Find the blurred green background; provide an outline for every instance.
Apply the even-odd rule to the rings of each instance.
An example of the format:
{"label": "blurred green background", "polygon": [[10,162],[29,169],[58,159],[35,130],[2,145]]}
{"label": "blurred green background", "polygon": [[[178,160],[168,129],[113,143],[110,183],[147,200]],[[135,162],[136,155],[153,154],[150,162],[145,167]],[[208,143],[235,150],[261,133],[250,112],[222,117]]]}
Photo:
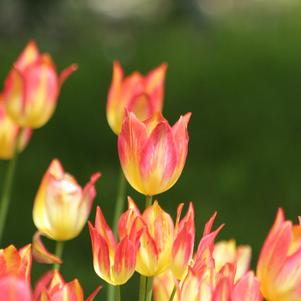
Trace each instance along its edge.
{"label": "blurred green background", "polygon": [[[29,39],[34,38],[42,51],[51,53],[59,70],[72,63],[78,63],[79,69],[64,84],[55,114],[48,124],[35,132],[29,146],[20,158],[3,246],[13,243],[19,247],[29,242],[35,230],[31,216],[34,197],[42,176],[53,158],[59,158],[67,171],[73,174],[81,184],[85,184],[93,172],[100,170],[104,175],[97,184],[97,197],[90,218],[94,220],[96,205],[101,205],[109,222],[112,218],[119,167],[115,136],[107,124],[105,114],[106,98],[111,79],[113,59],[120,60],[127,74],[135,70],[145,73],[162,62],[168,63],[164,114],[171,123],[175,122],[180,114],[191,111],[189,155],[182,177],[170,191],[158,196],[161,206],[174,216],[176,207],[181,202],[193,201],[196,208],[197,243],[200,237],[204,224],[214,211],[219,211],[216,226],[222,223],[226,224],[218,239],[235,238],[238,243],[252,245],[254,267],[262,244],[279,206],[284,207],[287,216],[296,222],[301,210],[301,138],[300,100],[301,90],[301,7],[293,0],[282,1],[256,0],[237,1],[233,0],[162,0],[144,1],[132,0],[42,1],[0,0],[0,77],[1,83]],[[63,271],[66,281],[78,276],[87,294],[99,283],[106,285],[94,272],[92,265],[90,239],[86,228],[79,237],[65,244]],[[49,267],[35,264],[32,271],[34,280]],[[137,296],[134,288],[137,283],[135,278],[128,283],[131,289],[126,291],[128,297]],[[128,193],[143,207],[143,198],[129,188]],[[6,168],[6,162],[0,162],[0,185]],[[106,300],[105,287],[96,300]]]}

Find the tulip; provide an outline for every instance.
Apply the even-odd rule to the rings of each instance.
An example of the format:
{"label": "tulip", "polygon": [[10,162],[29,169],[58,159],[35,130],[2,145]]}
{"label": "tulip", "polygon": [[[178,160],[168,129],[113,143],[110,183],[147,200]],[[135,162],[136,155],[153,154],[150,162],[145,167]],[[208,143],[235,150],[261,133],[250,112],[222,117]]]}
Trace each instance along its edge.
{"label": "tulip", "polygon": [[63,168],[59,161],[55,159],[51,163],[43,178],[35,198],[33,210],[33,219],[36,226],[41,233],[51,239],[59,241],[69,240],[79,235],[85,224],[89,215],[96,193],[94,186],[96,181],[100,177],[100,173],[97,173],[92,176],[89,183],[82,189],[73,177],[67,173],[65,173]]}
{"label": "tulip", "polygon": [[9,275],[1,277],[0,278],[0,300],[11,301],[32,301],[32,295],[29,283],[23,279],[15,276],[13,275]]}
{"label": "tulip", "polygon": [[119,243],[116,242],[113,232],[109,227],[100,208],[97,207],[95,222],[95,227],[89,222],[90,235],[92,244],[93,262],[95,272],[100,278],[113,285],[121,285],[127,282],[133,274],[135,270],[137,250],[139,246],[139,240],[140,234],[137,236],[135,241],[131,240],[129,235],[127,235],[121,239]]}
{"label": "tulip", "polygon": [[156,201],[141,214],[138,208],[132,199],[128,198],[128,209],[120,218],[118,228],[119,236],[121,239],[128,236],[133,241],[137,239],[137,235],[141,233],[139,241],[140,241],[140,246],[138,250],[137,256],[136,271],[145,276],[152,276],[157,275],[165,271],[170,267],[172,260],[172,250],[174,238],[174,227],[172,219],[159,205],[157,201]]}
{"label": "tulip", "polygon": [[21,129],[8,115],[3,102],[0,95],[0,159],[9,160],[14,156],[15,151],[20,152],[25,148],[29,141],[31,136],[31,129],[26,129],[21,133],[21,137],[17,138]]}
{"label": "tulip", "polygon": [[144,76],[137,72],[135,72],[129,76],[124,78],[123,70],[119,62],[114,62],[113,67],[113,77],[110,89],[108,94],[107,107],[107,119],[110,126],[114,133],[118,135],[120,133],[125,114],[126,109],[135,113],[139,120],[143,121],[151,117],[155,113],[162,112],[164,92],[164,82],[167,65],[163,64],[151,71],[145,76]]}
{"label": "tulip", "polygon": [[146,195],[153,195],[161,193],[172,187],[176,182],[180,176],[185,164],[188,148],[188,138],[187,127],[190,117],[190,113],[180,117],[176,124],[171,127],[167,121],[161,114],[156,115],[144,122],[139,121],[134,113],[127,113],[127,116],[123,124],[121,133],[118,138],[118,151],[121,164],[124,174],[131,186],[139,192]]}
{"label": "tulip", "polygon": [[[257,276],[261,284],[261,291],[265,299],[272,301],[297,301],[301,300],[301,229],[301,225],[293,225],[290,220],[285,220],[283,209],[279,209],[274,223],[266,239],[262,248],[257,266]],[[301,220],[299,216],[299,221],[301,224]]]}
{"label": "tulip", "polygon": [[171,256],[172,252],[174,231],[174,227],[172,219],[159,205],[155,200],[154,204],[145,209],[142,215],[143,226],[142,227],[143,231],[140,240],[140,247],[137,256],[136,270],[142,275],[147,276],[152,276],[157,275],[165,271],[170,267],[172,258]]}
{"label": "tulip", "polygon": [[7,275],[12,275],[18,278],[21,278],[30,283],[30,277],[32,260],[31,249],[31,245],[27,245],[22,248],[18,250],[12,245],[11,245],[4,249],[0,249],[0,277],[3,277]]}
{"label": "tulip", "polygon": [[251,250],[250,246],[236,246],[236,242],[233,240],[228,241],[220,241],[214,245],[213,257],[215,261],[215,266],[217,273],[226,263],[231,263],[236,265],[236,269],[235,280],[236,281],[242,277],[249,269],[251,257]]}
{"label": "tulip", "polygon": [[[58,271],[53,271],[45,274],[38,282],[34,291],[33,301],[84,301],[84,296],[82,288],[77,278],[70,282],[66,283]],[[99,286],[85,301],[92,301],[100,290]]]}
{"label": "tulip", "polygon": [[35,42],[30,41],[15,63],[8,76],[5,81],[3,95],[6,105],[8,113],[13,120],[22,128],[40,128],[49,120],[54,112],[61,87],[65,79],[76,69],[76,65],[72,65],[64,70],[58,76],[54,64],[51,58],[48,54],[40,54]]}

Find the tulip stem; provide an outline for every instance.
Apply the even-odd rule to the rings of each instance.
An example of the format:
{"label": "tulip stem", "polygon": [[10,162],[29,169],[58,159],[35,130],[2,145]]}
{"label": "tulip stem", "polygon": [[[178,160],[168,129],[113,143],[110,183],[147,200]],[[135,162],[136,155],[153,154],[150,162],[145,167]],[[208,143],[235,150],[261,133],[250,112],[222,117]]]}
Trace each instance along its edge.
{"label": "tulip stem", "polygon": [[145,208],[146,208],[152,205],[152,196],[148,196],[147,194],[146,199]]}
{"label": "tulip stem", "polygon": [[176,285],[174,285],[174,287],[170,296],[169,301],[173,301],[174,297],[176,293]]}
{"label": "tulip stem", "polygon": [[[122,169],[120,168],[119,182],[118,184],[117,191],[117,195],[115,203],[115,209],[113,218],[113,222],[112,229],[115,236],[116,238],[118,231],[118,221],[124,207],[125,196],[126,192],[126,180],[123,173]],[[115,286],[109,285],[108,288],[107,295],[107,299],[108,301],[112,301],[114,300],[115,290]],[[116,301],[116,296],[115,299]]]}
{"label": "tulip stem", "polygon": [[15,171],[17,163],[19,151],[18,153],[18,145],[20,144],[20,140],[23,134],[23,129],[20,129],[17,136],[16,141],[14,152],[14,154],[12,158],[9,162],[8,164],[8,168],[4,179],[4,184],[2,193],[0,201],[0,245],[2,245],[2,241],[4,229],[8,212],[10,202],[11,194],[13,183]]}
{"label": "tulip stem", "polygon": [[115,286],[115,301],[121,301],[121,290],[119,285],[117,286]]}
{"label": "tulip stem", "polygon": [[[64,242],[62,241],[57,241],[56,243],[55,256],[60,257],[58,258],[62,259],[63,250],[64,246]],[[54,270],[58,270],[59,272],[60,268],[60,264],[56,263],[52,265]]]}
{"label": "tulip stem", "polygon": [[114,235],[116,236],[118,231],[118,221],[121,213],[122,213],[124,206],[125,197],[126,191],[126,181],[125,177],[121,168],[120,167],[120,171],[119,180],[117,194],[115,205],[115,210],[113,220],[113,225],[112,227]]}
{"label": "tulip stem", "polygon": [[142,275],[140,277],[140,281],[139,296],[139,301],[145,301],[146,291],[146,281],[147,277]]}
{"label": "tulip stem", "polygon": [[151,301],[152,299],[152,291],[153,281],[153,277],[147,277],[146,280],[146,292],[145,301]]}

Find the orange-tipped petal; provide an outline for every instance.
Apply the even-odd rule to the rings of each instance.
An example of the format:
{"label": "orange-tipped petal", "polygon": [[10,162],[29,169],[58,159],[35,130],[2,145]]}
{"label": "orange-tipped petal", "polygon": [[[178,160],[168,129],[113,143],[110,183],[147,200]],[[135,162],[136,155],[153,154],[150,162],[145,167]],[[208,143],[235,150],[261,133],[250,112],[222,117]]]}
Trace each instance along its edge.
{"label": "orange-tipped petal", "polygon": [[34,235],[33,240],[33,256],[36,261],[40,263],[51,264],[61,264],[62,262],[62,260],[58,257],[48,251],[45,247],[41,239],[41,234],[38,230]]}
{"label": "orange-tipped petal", "polygon": [[98,286],[89,296],[86,300],[87,301],[93,301],[96,296],[99,292],[102,287],[100,286]]}
{"label": "orange-tipped petal", "polygon": [[39,58],[40,54],[37,46],[35,41],[34,40],[30,40],[27,45],[15,63],[15,67],[19,70],[24,70],[25,68],[33,63]]}
{"label": "orange-tipped petal", "polygon": [[61,72],[59,76],[59,85],[62,86],[62,85],[68,77],[78,69],[78,65],[77,64],[73,64],[63,70]]}
{"label": "orange-tipped petal", "polygon": [[177,220],[175,228],[175,237],[173,245],[172,254],[172,263],[171,268],[173,272],[178,279],[182,279],[185,274],[186,274],[189,262],[191,260],[194,247],[195,232],[194,219],[194,211],[192,203],[190,203],[187,213],[184,218],[180,222],[180,215],[183,207],[181,203],[178,208],[177,213]]}

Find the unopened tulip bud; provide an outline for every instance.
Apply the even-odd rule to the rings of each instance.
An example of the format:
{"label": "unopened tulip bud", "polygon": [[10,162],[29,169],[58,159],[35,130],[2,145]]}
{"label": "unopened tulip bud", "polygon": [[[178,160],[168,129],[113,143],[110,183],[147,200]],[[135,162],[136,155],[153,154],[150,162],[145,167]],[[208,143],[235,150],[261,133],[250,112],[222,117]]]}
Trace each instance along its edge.
{"label": "unopened tulip bud", "polygon": [[58,75],[54,64],[51,58],[48,54],[41,54],[34,41],[30,41],[15,63],[6,79],[4,87],[3,96],[9,116],[21,127],[26,128],[38,128],[43,126],[51,117],[55,110],[61,86],[64,80],[77,68],[76,65],[72,65],[64,70]]}
{"label": "unopened tulip bud", "polygon": [[176,183],[180,176],[184,167],[188,150],[188,135],[187,128],[190,117],[190,113],[180,117],[176,124],[171,127],[167,121],[162,115],[156,115],[144,122],[139,121],[134,113],[128,113],[123,125],[121,133],[118,138],[118,151],[121,164],[124,174],[131,186],[139,192],[145,195],[155,195],[163,192],[169,189]]}
{"label": "unopened tulip bud", "polygon": [[120,133],[126,110],[135,113],[139,120],[143,121],[151,117],[155,113],[162,111],[163,104],[165,75],[167,66],[164,64],[151,71],[145,76],[141,75],[139,72],[135,72],[129,76],[125,77],[124,76],[122,68],[118,61],[113,63],[113,77],[107,100],[107,116],[108,122],[114,133],[118,135]]}
{"label": "unopened tulip bud", "polygon": [[295,225],[289,220],[285,220],[283,209],[279,209],[274,223],[265,241],[261,251],[257,267],[257,276],[261,285],[261,290],[264,298],[270,301],[297,301],[301,300],[301,226],[300,224]]}
{"label": "unopened tulip bud", "polygon": [[81,188],[75,179],[69,174],[64,172],[64,169],[58,160],[53,160],[43,178],[35,198],[33,213],[34,222],[39,231],[44,235],[51,239],[59,241],[69,240],[75,237],[80,233],[87,221],[96,193],[94,185],[100,176],[100,173],[97,173],[92,176],[89,183],[83,188]]}
{"label": "unopened tulip bud", "polygon": [[98,276],[107,282],[113,285],[121,285],[127,282],[134,272],[136,263],[136,256],[139,245],[139,239],[140,235],[138,235],[136,241],[132,241],[128,235],[125,235],[118,244],[112,231],[109,227],[100,208],[98,206],[95,221],[95,227],[89,221],[89,228],[92,245],[93,261],[94,269]]}

